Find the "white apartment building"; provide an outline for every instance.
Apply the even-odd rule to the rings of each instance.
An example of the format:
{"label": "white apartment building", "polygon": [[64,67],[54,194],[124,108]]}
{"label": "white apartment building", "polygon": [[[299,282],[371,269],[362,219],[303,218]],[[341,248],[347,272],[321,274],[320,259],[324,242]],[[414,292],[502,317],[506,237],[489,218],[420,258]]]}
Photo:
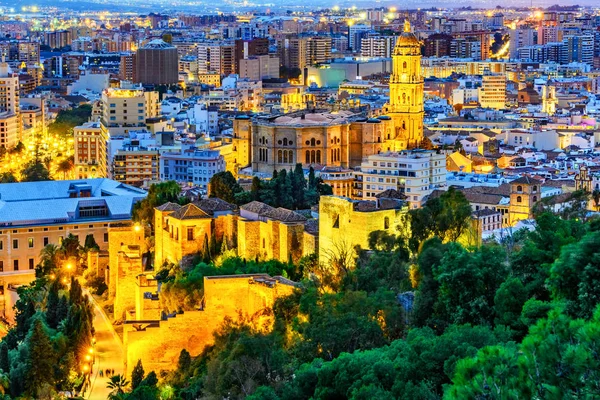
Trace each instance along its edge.
{"label": "white apartment building", "polygon": [[534,148],[540,151],[551,151],[560,148],[560,140],[558,132],[555,130],[537,130],[513,129],[511,130],[507,130],[502,133],[500,137],[502,137],[505,145],[519,147]]}
{"label": "white apartment building", "polygon": [[440,154],[434,151],[422,150],[409,150],[400,152],[390,152],[372,155],[363,160],[360,170],[357,174],[357,186],[356,197],[365,200],[372,200],[381,192],[391,189],[397,190],[406,195],[411,208],[417,208],[421,206],[425,197],[429,195],[434,189],[446,188],[446,158],[444,154]]}
{"label": "white apartment building", "polygon": [[208,184],[214,174],[225,171],[225,162],[223,157],[218,150],[200,150],[194,147],[182,147],[181,152],[166,152],[161,154],[160,165],[160,179],[164,181],[167,180],[174,180],[178,182],[188,183],[199,187],[204,190],[208,190]]}
{"label": "white apartment building", "polygon": [[361,40],[363,36],[372,30],[371,25],[361,24],[356,24],[358,25],[353,25],[349,27],[349,47],[354,51],[360,51]]}
{"label": "white apartment building", "polygon": [[364,57],[368,57],[391,58],[398,36],[381,36],[379,37],[372,37],[362,38],[361,43],[361,55]]}
{"label": "white apartment building", "polygon": [[535,43],[535,29],[529,28],[521,28],[517,29],[513,29],[509,31],[510,40],[509,45],[509,50],[510,58],[514,59],[519,57],[519,49],[523,47],[529,46],[533,46]]}

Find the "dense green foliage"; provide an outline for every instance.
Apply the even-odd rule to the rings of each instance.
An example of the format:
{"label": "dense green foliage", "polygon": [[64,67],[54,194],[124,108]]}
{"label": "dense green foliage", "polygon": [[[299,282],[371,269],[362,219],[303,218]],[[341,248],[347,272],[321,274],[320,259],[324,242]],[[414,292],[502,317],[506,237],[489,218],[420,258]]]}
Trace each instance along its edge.
{"label": "dense green foliage", "polygon": [[40,398],[41,394],[55,393],[59,391],[71,391],[80,389],[84,381],[81,371],[87,362],[85,356],[92,342],[93,330],[92,322],[93,316],[92,309],[77,280],[73,278],[68,287],[63,283],[63,279],[55,272],[55,280],[39,278],[30,285],[17,288],[19,299],[15,305],[16,315],[16,326],[10,329],[0,346],[0,367],[4,374],[8,374],[10,391],[12,398],[27,397]]}
{"label": "dense green foliage", "polygon": [[[599,296],[594,288],[600,279],[600,222],[569,219],[547,213],[538,214],[536,231],[514,233],[499,243],[486,243],[476,248],[466,248],[455,242],[465,230],[469,215],[459,194],[451,192],[409,216],[421,224],[408,239],[379,231],[371,234],[369,251],[357,249],[355,267],[338,276],[339,271],[319,265],[312,257],[304,258],[297,268],[281,265],[280,269],[303,284],[293,296],[277,300],[274,310],[275,324],[270,333],[255,328],[252,320],[227,321],[216,335],[214,345],[194,359],[182,351],[179,368],[165,377],[165,382],[176,389],[174,398],[329,399],[543,398],[594,398],[600,396],[597,349],[600,345]],[[172,289],[195,275],[197,286],[205,274],[220,272],[219,267],[200,264],[188,273],[175,274],[168,284]],[[396,296],[414,292],[414,305],[402,307]],[[226,267],[226,273],[250,272],[237,261]]]}
{"label": "dense green foliage", "polygon": [[306,209],[318,203],[319,196],[332,194],[331,187],[323,183],[322,179],[315,177],[314,169],[310,168],[308,180],[305,176],[301,164],[296,164],[295,170],[286,170],[274,171],[272,179],[264,181],[254,176],[250,191],[245,191],[236,181],[231,172],[223,172],[215,174],[210,180],[210,197],[217,197],[233,204],[242,205],[254,201],[260,201],[272,206],[290,209]]}
{"label": "dense green foliage", "polygon": [[151,185],[145,198],[134,205],[132,217],[134,221],[146,224],[153,227],[154,223],[154,208],[164,204],[170,202],[182,205],[189,203],[189,198],[180,196],[181,188],[174,180]]}
{"label": "dense green foliage", "polygon": [[21,172],[22,177],[21,180],[23,182],[44,181],[51,180],[50,172],[45,164],[38,159],[34,159],[25,165],[25,166]]}
{"label": "dense green foliage", "polygon": [[48,133],[51,135],[67,136],[72,134],[73,128],[88,121],[92,113],[92,106],[88,104],[83,104],[77,107],[67,110],[61,110],[54,121],[48,127]]}

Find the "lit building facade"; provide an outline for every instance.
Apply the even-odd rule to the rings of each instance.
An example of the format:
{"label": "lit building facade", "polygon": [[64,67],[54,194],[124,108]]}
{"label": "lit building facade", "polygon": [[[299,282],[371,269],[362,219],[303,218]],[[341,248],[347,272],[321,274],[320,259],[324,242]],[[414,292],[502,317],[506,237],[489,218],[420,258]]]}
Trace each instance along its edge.
{"label": "lit building facade", "polygon": [[506,74],[494,74],[489,71],[485,71],[482,78],[482,85],[479,89],[479,102],[481,107],[495,109],[497,110],[506,108]]}
{"label": "lit building facade", "polygon": [[411,30],[410,25],[407,20],[404,27],[404,32],[398,37],[393,55],[393,71],[390,77],[390,100],[387,106],[387,113],[393,120],[393,137],[395,146],[392,150],[397,151],[409,148],[418,147],[423,138],[424,94],[424,81],[421,69],[421,44]]}
{"label": "lit building facade", "polygon": [[161,180],[173,180],[184,183],[191,183],[207,191],[210,180],[214,174],[225,171],[226,169],[224,158],[218,150],[208,150],[192,148],[182,148],[181,152],[165,152],[161,154],[160,169],[160,176]]}
{"label": "lit building facade", "polygon": [[108,230],[111,225],[116,224],[130,223],[133,205],[146,196],[146,192],[108,179],[89,179],[83,180],[12,183],[0,185],[0,196],[2,200],[0,207],[0,285],[5,288],[9,284],[28,283],[35,279],[34,267],[40,262],[40,252],[48,244],[60,245],[63,239],[70,234],[75,235],[82,244],[88,234],[92,234],[101,250],[106,250],[108,245]]}
{"label": "lit building facade", "polygon": [[159,116],[160,104],[158,98],[158,92],[150,91],[146,91],[139,85],[133,85],[127,82],[121,82],[121,88],[111,88],[105,89],[102,93],[102,124],[109,132],[109,136],[123,135],[131,131],[146,129],[146,119]]}
{"label": "lit building facade", "polygon": [[425,197],[431,194],[433,190],[446,188],[446,155],[434,151],[420,150],[404,151],[397,153],[383,153],[370,156],[363,161],[360,171],[355,173],[358,181],[355,196],[360,199],[367,200],[373,200],[381,193],[390,189],[395,190],[405,195],[412,208],[417,208],[421,206]]}
{"label": "lit building facade", "polygon": [[137,187],[148,187],[150,183],[159,182],[159,164],[160,156],[158,150],[152,150],[137,146],[125,146],[115,152],[112,163],[112,179]]}
{"label": "lit building facade", "polygon": [[76,176],[81,179],[104,178],[108,176],[107,165],[107,150],[108,134],[99,122],[89,122],[77,127],[73,128],[74,134],[74,164]]}

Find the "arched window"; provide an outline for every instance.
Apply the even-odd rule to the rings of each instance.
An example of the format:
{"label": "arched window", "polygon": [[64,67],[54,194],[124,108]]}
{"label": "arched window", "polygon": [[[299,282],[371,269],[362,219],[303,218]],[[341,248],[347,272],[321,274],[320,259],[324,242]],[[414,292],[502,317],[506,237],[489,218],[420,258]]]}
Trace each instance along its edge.
{"label": "arched window", "polygon": [[402,123],[402,129],[405,130],[406,129],[406,125],[404,120]]}
{"label": "arched window", "polygon": [[407,62],[405,62],[407,61],[403,62],[403,69],[406,69],[407,67]]}
{"label": "arched window", "polygon": [[311,151],[307,150],[305,152],[305,164],[310,164],[310,152]]}
{"label": "arched window", "polygon": [[337,149],[337,160],[340,161],[341,159],[341,149]]}
{"label": "arched window", "polygon": [[283,145],[286,146],[288,145],[288,140],[289,139],[285,138],[283,140]]}
{"label": "arched window", "polygon": [[537,196],[533,196],[533,198],[532,199],[534,203],[537,202]]}
{"label": "arched window", "polygon": [[521,196],[517,196],[517,203],[521,203],[522,201],[522,197]]}
{"label": "arched window", "polygon": [[520,185],[518,185],[517,188],[517,192],[521,192],[523,191],[523,187]]}
{"label": "arched window", "polygon": [[285,151],[283,153],[284,158],[283,161],[284,163],[288,163],[288,153],[289,152]]}
{"label": "arched window", "polygon": [[316,141],[315,140],[313,137],[310,142],[311,147],[312,146],[315,146]]}
{"label": "arched window", "polygon": [[291,150],[288,151],[289,157],[288,155],[289,163],[294,163],[293,151]]}
{"label": "arched window", "polygon": [[311,150],[311,163],[315,163],[315,150]]}
{"label": "arched window", "polygon": [[316,152],[316,160],[317,164],[320,164],[321,162],[321,152],[322,151],[318,150]]}
{"label": "arched window", "polygon": [[384,229],[389,229],[389,217],[386,216],[384,219]]}
{"label": "arched window", "polygon": [[377,140],[378,143],[381,143],[381,137],[379,136]]}
{"label": "arched window", "polygon": [[283,159],[282,161],[282,150],[278,150],[278,163],[282,163]]}
{"label": "arched window", "polygon": [[537,185],[534,185],[533,188],[533,192],[537,192]]}

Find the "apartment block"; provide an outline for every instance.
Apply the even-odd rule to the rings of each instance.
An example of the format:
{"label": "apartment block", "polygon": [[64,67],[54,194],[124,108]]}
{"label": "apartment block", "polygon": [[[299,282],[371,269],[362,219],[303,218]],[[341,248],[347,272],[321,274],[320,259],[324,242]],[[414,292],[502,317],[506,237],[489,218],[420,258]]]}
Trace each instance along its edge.
{"label": "apartment block", "polygon": [[378,194],[388,190],[396,190],[406,196],[411,208],[417,208],[421,206],[425,197],[434,190],[446,187],[446,156],[435,151],[419,150],[408,150],[400,152],[389,152],[372,155],[363,160],[360,168],[360,172],[356,172],[357,179],[356,198],[364,200],[375,200]]}
{"label": "apartment block", "polygon": [[74,154],[75,174],[80,179],[103,178],[107,177],[107,151],[108,133],[99,122],[89,122],[73,128],[74,134]]}

